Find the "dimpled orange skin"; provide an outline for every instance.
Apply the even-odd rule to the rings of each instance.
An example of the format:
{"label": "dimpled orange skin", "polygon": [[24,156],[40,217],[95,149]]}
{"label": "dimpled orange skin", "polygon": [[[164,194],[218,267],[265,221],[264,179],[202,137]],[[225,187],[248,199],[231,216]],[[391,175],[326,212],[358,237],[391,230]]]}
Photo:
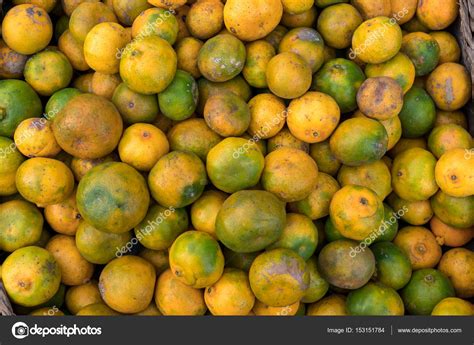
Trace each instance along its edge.
{"label": "dimpled orange skin", "polygon": [[394,240],[393,243],[402,249],[409,258],[413,269],[416,270],[426,268],[432,268],[436,266],[440,260],[442,253],[441,248],[432,232],[426,228],[422,227],[407,226],[400,230]]}
{"label": "dimpled orange skin", "polygon": [[288,108],[288,113],[287,124],[292,134],[299,139],[310,144],[320,142],[325,140],[332,134],[339,122],[340,118],[340,110],[338,105],[334,99],[330,96],[320,92],[308,92],[303,96],[292,101]]}
{"label": "dimpled orange skin", "polygon": [[126,46],[120,62],[120,76],[130,89],[143,94],[153,94],[158,93],[166,89],[173,80],[177,67],[177,57],[175,52],[169,43],[157,36],[148,36],[140,40],[135,40]]}
{"label": "dimpled orange skin", "polygon": [[77,41],[72,35],[68,28],[59,38],[58,43],[58,47],[61,52],[68,58],[72,66],[75,70],[82,71],[86,71],[90,68],[86,61],[84,56],[83,45],[82,43]]}
{"label": "dimpled orange skin", "polygon": [[[430,150],[436,157],[438,159],[446,152],[456,148],[461,148],[469,151],[472,146],[472,137],[467,130],[458,125],[454,124],[448,124],[446,125],[436,126],[431,132],[428,138],[428,146]],[[466,157],[470,156],[468,154]]]}
{"label": "dimpled orange skin", "polygon": [[458,125],[467,130],[468,126],[467,119],[463,111],[447,111],[437,110],[436,115],[435,127],[447,124],[454,124]]}
{"label": "dimpled orange skin", "polygon": [[119,24],[111,22],[97,24],[90,30],[85,39],[83,48],[86,63],[93,69],[98,72],[106,74],[114,74],[119,72],[120,61],[117,57],[117,52],[121,50],[125,45],[129,43],[130,38],[125,29]]}
{"label": "dimpled orange skin", "polygon": [[326,297],[319,301],[308,306],[307,313],[308,316],[344,316],[348,315],[346,308],[345,296],[341,295],[332,295],[327,297]]}
{"label": "dimpled orange skin", "polygon": [[65,302],[68,309],[72,314],[76,314],[80,310],[85,307],[92,304],[99,303],[103,302],[100,293],[97,282],[91,280],[90,282],[72,287],[67,290],[65,297]]}
{"label": "dimpled orange skin", "polygon": [[329,209],[330,201],[335,193],[340,189],[339,183],[331,176],[325,173],[319,172],[317,185],[308,197],[302,200],[289,204],[290,210],[303,214],[314,220],[322,218],[329,214]]}
{"label": "dimpled orange skin", "polygon": [[448,151],[442,155],[436,164],[435,171],[435,176],[436,182],[444,193],[456,197],[468,197],[474,195],[474,155],[465,149],[457,148]]}
{"label": "dimpled orange skin", "polygon": [[61,150],[55,139],[54,135],[51,128],[51,122],[43,118],[30,118],[21,122],[15,131],[14,136],[16,146],[22,154],[28,157],[55,157]]}
{"label": "dimpled orange skin", "polygon": [[203,42],[195,38],[191,37],[185,37],[177,42],[175,46],[177,57],[177,65],[178,69],[183,70],[191,74],[194,78],[198,78],[201,76],[201,72],[199,70],[197,61],[200,49],[203,45]]}
{"label": "dimpled orange skin", "polygon": [[453,284],[457,296],[463,298],[470,298],[474,297],[474,252],[466,248],[455,248],[445,252],[438,265],[438,269],[448,277]]}
{"label": "dimpled orange skin", "polygon": [[396,19],[399,25],[401,25],[411,20],[415,16],[418,2],[418,0],[390,0],[391,4],[392,17]]}
{"label": "dimpled orange skin", "polygon": [[437,42],[440,47],[440,53],[439,64],[450,62],[454,62],[455,63],[459,62],[461,55],[461,50],[459,44],[456,39],[457,38],[450,33],[445,31],[438,31],[434,32],[429,33]]}
{"label": "dimpled orange skin", "polygon": [[329,207],[329,213],[332,221],[337,230],[346,238],[357,240],[363,240],[368,237],[373,231],[377,231],[384,217],[384,209],[383,204],[377,194],[367,187],[351,185],[346,185],[334,194]]}
{"label": "dimpled orange skin", "polygon": [[249,273],[250,285],[256,297],[262,302],[273,307],[284,307],[299,301],[303,297],[305,292],[309,286],[309,272],[306,268],[306,263],[301,257],[292,250],[280,248],[267,251],[257,257],[252,264]]}
{"label": "dimpled orange skin", "polygon": [[390,17],[391,11],[391,0],[380,0],[376,1],[370,0],[352,0],[351,2],[357,9],[361,14],[365,20],[380,16]]}
{"label": "dimpled orange skin", "polygon": [[303,13],[311,9],[314,4],[314,0],[283,0],[281,1],[283,6],[284,12],[292,14],[298,14]]}
{"label": "dimpled orange skin", "polygon": [[318,19],[317,28],[323,37],[326,44],[331,47],[338,49],[344,49],[349,47],[351,43],[351,39],[354,32],[363,21],[362,17],[355,7],[348,4],[342,3],[327,7],[327,8],[322,11]]}
{"label": "dimpled orange skin", "polygon": [[318,169],[316,162],[306,153],[298,149],[283,147],[272,152],[265,157],[265,166],[262,175],[261,183],[265,190],[272,192],[282,200],[289,202],[298,201],[308,197],[317,185]]}
{"label": "dimpled orange skin", "polygon": [[400,28],[397,24],[393,24],[391,20],[387,17],[380,16],[368,20],[364,22],[356,29],[352,38],[352,49],[351,54],[366,63],[378,64],[387,61],[396,55],[400,50],[402,43],[402,33]]}
{"label": "dimpled orange skin", "polygon": [[113,104],[105,98],[91,94],[82,94],[76,96],[68,102],[66,107],[62,109],[56,117],[53,123],[53,131],[59,145],[67,152],[77,158],[94,159],[109,155],[116,147],[122,134],[123,126],[121,116]]}
{"label": "dimpled orange skin", "polygon": [[80,42],[84,42],[89,31],[97,24],[105,22],[112,22],[117,23],[118,21],[113,11],[103,3],[99,2],[83,2],[75,9],[71,15],[69,22],[69,29],[74,38]]}
{"label": "dimpled orange skin", "polygon": [[122,161],[141,171],[150,171],[156,163],[161,157],[169,152],[169,144],[165,134],[158,128],[150,124],[141,124],[137,123],[127,128],[124,132],[118,147],[119,154]]}
{"label": "dimpled orange skin", "polygon": [[136,313],[146,309],[152,300],[153,296],[156,279],[156,273],[154,268],[151,263],[137,256],[124,256],[113,260],[107,264],[100,274],[99,289],[102,297],[108,306],[119,312],[126,313]]}
{"label": "dimpled orange skin", "polygon": [[204,299],[203,290],[194,288],[185,284],[175,277],[171,270],[168,269],[160,275],[157,282],[155,292],[155,301],[158,308],[163,315],[172,315],[193,316],[204,315],[207,309]]}
{"label": "dimpled orange skin", "polygon": [[458,15],[459,11],[459,2],[455,0],[446,0],[442,1],[434,0],[421,0],[418,2],[418,6],[416,14],[420,22],[427,27],[432,30],[441,30],[446,28],[455,21]]}
{"label": "dimpled orange skin", "polygon": [[464,245],[468,243],[474,236],[474,227],[466,229],[461,229],[453,227],[442,222],[438,217],[434,216],[430,222],[430,227],[433,233],[436,237],[437,242],[441,245],[446,245],[450,247],[459,247]]}
{"label": "dimpled orange skin", "polygon": [[48,45],[53,35],[53,26],[49,16],[43,8],[33,5],[27,4],[24,4],[13,7],[5,16],[2,23],[2,35],[4,40],[10,48],[21,54],[30,55],[40,51]]}
{"label": "dimpled orange skin", "polygon": [[273,57],[268,63],[266,72],[266,76],[269,89],[276,95],[282,98],[289,99],[293,99],[304,95],[311,85],[312,79],[312,72],[310,67],[303,58],[296,54],[291,52],[283,52]]}
{"label": "dimpled orange skin", "polygon": [[[402,135],[402,125],[399,116],[395,116],[386,120],[381,120],[380,122],[386,130],[388,135],[388,141],[387,150],[391,150],[399,141]],[[354,113],[353,117],[368,117],[359,110]]]}
{"label": "dimpled orange skin", "polygon": [[283,12],[283,7],[280,0],[227,0],[224,9],[224,21],[228,30],[240,39],[244,41],[253,41],[265,37],[277,26],[281,19]]}
{"label": "dimpled orange skin", "polygon": [[436,305],[431,314],[432,315],[458,316],[470,316],[474,315],[474,306],[468,301],[459,298],[453,297],[449,297],[442,300]]}
{"label": "dimpled orange skin", "polygon": [[390,171],[386,164],[381,160],[370,163],[364,164],[360,166],[354,167],[343,165],[340,169],[337,178],[341,186],[350,185],[357,185],[364,186],[371,189],[383,200],[392,192],[391,183],[391,176]]}
{"label": "dimpled orange skin", "polygon": [[52,237],[47,244],[45,248],[52,254],[59,266],[61,271],[61,282],[66,285],[71,286],[80,285],[88,282],[91,278],[94,272],[94,265],[83,258],[79,252],[75,244],[75,240],[73,236],[59,234]]}
{"label": "dimpled orange skin", "polygon": [[459,109],[466,105],[471,96],[472,84],[469,74],[464,66],[456,63],[444,63],[446,64],[439,65],[429,76],[426,82],[426,89],[435,102],[437,107],[446,111],[454,111]]}
{"label": "dimpled orange skin", "polygon": [[18,168],[16,176],[16,183],[19,193],[27,200],[36,204],[41,207],[61,202],[68,198],[73,191],[74,185],[74,178],[70,169],[62,162],[54,159],[38,157],[32,158],[26,161]]}
{"label": "dimpled orange skin", "polygon": [[[291,14],[284,12],[282,17],[281,24],[288,28],[305,27],[313,27],[316,21],[317,13],[316,7],[313,6],[311,9],[300,14]],[[267,41],[270,36],[267,36]]]}
{"label": "dimpled orange skin", "polygon": [[224,6],[221,1],[197,1],[191,8],[186,18],[186,22],[188,29],[193,37],[205,40],[217,34],[222,29],[223,23],[223,10]]}
{"label": "dimpled orange skin", "polygon": [[32,307],[46,302],[53,297],[59,288],[61,279],[61,272],[59,266],[52,255],[45,249],[35,246],[29,246],[18,249],[8,256],[2,265],[2,281],[11,301],[22,306]]}
{"label": "dimpled orange skin", "polygon": [[76,201],[76,194],[74,191],[67,199],[57,204],[49,205],[44,208],[44,215],[47,221],[51,228],[57,232],[62,234],[74,236],[81,221],[81,216],[77,208]]}
{"label": "dimpled orange skin", "polygon": [[91,86],[92,93],[97,94],[95,95],[101,96],[107,99],[111,101],[116,88],[123,82],[118,74],[106,74],[98,72],[94,72],[92,79]]}
{"label": "dimpled orange skin", "polygon": [[250,123],[248,131],[252,136],[257,136],[261,139],[268,139],[278,134],[285,124],[287,115],[286,111],[286,107],[283,101],[279,98],[269,93],[263,93],[265,94],[260,94],[251,99],[248,104],[250,109],[251,117]]}
{"label": "dimpled orange skin", "polygon": [[251,289],[247,273],[237,269],[231,268],[227,268],[219,280],[211,286],[207,287],[205,290],[204,296],[206,304],[213,315],[240,315],[244,316],[249,314],[253,307],[255,302],[255,297]]}

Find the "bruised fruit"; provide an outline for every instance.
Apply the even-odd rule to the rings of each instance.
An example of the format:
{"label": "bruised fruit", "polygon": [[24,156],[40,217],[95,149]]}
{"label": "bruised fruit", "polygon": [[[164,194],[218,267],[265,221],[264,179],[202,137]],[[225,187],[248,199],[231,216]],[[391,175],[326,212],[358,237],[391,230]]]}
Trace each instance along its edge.
{"label": "bruised fruit", "polygon": [[226,137],[236,137],[242,135],[249,128],[251,117],[249,106],[242,98],[231,92],[222,92],[210,96],[205,104],[204,113],[204,118],[208,127],[221,136]]}
{"label": "bruised fruit", "polygon": [[238,75],[243,69],[246,57],[246,52],[244,44],[235,37],[229,34],[220,34],[208,40],[202,47],[199,52],[198,59],[198,66],[201,73],[209,80],[215,82],[224,82],[230,80]]}
{"label": "bruised fruit", "polygon": [[61,271],[59,265],[51,254],[46,250],[42,248],[34,246],[29,246],[18,249],[8,256],[2,265],[2,281],[10,299],[15,303],[23,306],[30,307],[36,306],[47,301],[52,298],[59,288],[61,279]]}
{"label": "bruised fruit", "polygon": [[449,278],[453,285],[457,295],[462,298],[472,298],[474,295],[474,272],[473,267],[474,259],[474,255],[472,251],[466,248],[456,248],[448,251],[443,255],[439,264],[438,269],[442,272]]}
{"label": "bruised fruit", "polygon": [[365,285],[370,279],[375,271],[375,259],[372,251],[368,248],[361,248],[357,242],[345,239],[341,239],[332,242],[326,245],[319,254],[318,261],[321,274],[331,285],[345,289],[357,289]]}
{"label": "bruised fruit", "polygon": [[253,262],[249,273],[250,285],[254,293],[258,300],[270,306],[279,307],[287,306],[299,301],[304,295],[309,286],[310,278],[305,261],[297,254],[293,251],[288,249],[274,249],[259,255]]}
{"label": "bruised fruit", "polygon": [[403,104],[403,91],[401,87],[394,79],[387,77],[377,77],[367,79],[360,87],[357,94],[357,103],[362,113],[371,118],[379,120],[386,120],[394,117],[398,115],[402,109]]}
{"label": "bruised fruit", "polygon": [[54,134],[59,145],[66,152],[78,158],[82,158],[91,159],[100,158],[110,153],[114,150],[118,143],[122,134],[123,124],[119,113],[113,104],[105,98],[91,94],[81,94],[72,98],[54,119],[52,127]]}
{"label": "bruised fruit", "polygon": [[2,36],[8,46],[15,51],[21,54],[30,55],[40,51],[48,45],[53,35],[53,26],[50,18],[47,12],[41,7],[30,4],[22,4],[15,6],[9,10],[3,19],[2,26]]}
{"label": "bruised fruit", "polygon": [[468,72],[464,66],[453,62],[448,62],[439,66],[430,74],[426,83],[426,89],[436,104],[436,106],[442,110],[449,111],[457,110],[465,106],[471,97],[472,84]]}

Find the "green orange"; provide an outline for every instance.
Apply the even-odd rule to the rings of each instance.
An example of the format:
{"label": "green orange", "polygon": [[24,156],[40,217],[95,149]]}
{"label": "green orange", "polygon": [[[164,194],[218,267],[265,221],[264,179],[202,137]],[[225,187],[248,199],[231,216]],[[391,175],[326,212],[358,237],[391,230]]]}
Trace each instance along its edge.
{"label": "green orange", "polygon": [[274,194],[265,191],[253,190],[245,190],[232,194],[224,203],[216,218],[216,234],[218,239],[227,247],[234,251],[242,253],[249,253],[261,250],[278,240],[282,235],[286,222],[285,204],[278,199]]}

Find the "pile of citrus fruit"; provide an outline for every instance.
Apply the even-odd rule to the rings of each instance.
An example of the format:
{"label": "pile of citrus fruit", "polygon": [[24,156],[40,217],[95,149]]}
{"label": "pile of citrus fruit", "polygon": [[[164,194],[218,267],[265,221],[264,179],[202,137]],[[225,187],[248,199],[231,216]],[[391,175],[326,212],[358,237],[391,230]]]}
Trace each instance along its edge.
{"label": "pile of citrus fruit", "polygon": [[460,46],[448,29],[460,12],[456,0],[226,0],[14,0],[3,5],[0,48],[0,278],[17,314],[52,315],[121,315],[473,315],[474,288],[474,149],[463,108],[471,101],[471,75],[460,62]]}

